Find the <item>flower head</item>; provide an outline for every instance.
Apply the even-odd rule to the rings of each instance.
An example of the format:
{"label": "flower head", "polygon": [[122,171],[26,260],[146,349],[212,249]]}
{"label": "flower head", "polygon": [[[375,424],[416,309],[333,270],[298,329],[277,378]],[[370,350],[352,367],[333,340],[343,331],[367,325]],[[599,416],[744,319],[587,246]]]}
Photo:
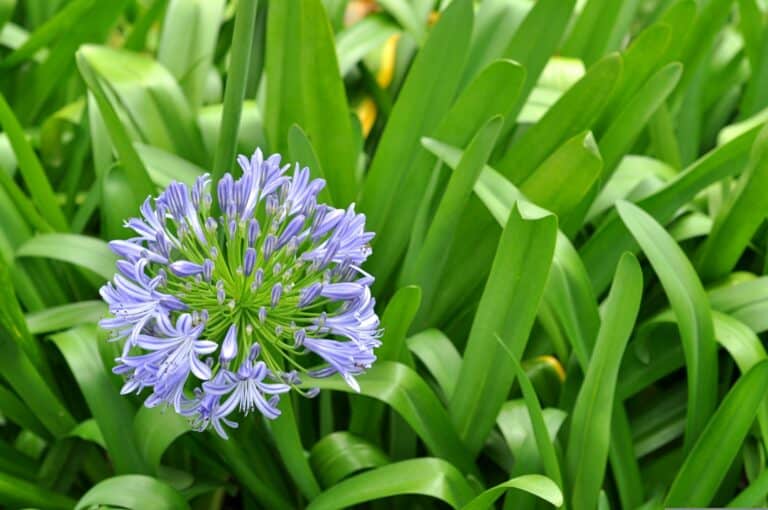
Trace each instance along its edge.
{"label": "flower head", "polygon": [[[112,316],[99,323],[124,345],[114,371],[126,377],[123,394],[151,388],[145,406],[168,405],[191,420],[199,430],[211,427],[226,438],[224,425],[236,427],[232,414],[257,411],[269,419],[279,416],[279,395],[293,389],[311,397],[317,390],[300,390],[302,374],[321,377],[339,373],[351,387],[360,390],[355,378],[376,360],[373,350],[380,345],[379,321],[369,287],[374,279],[360,267],[369,255],[373,233],[365,232],[365,216],[354,211],[354,204],[343,210],[316,202],[325,181],[310,178],[309,169],[296,165],[292,175],[285,175],[290,165],[282,166],[279,154],[265,159],[258,149],[251,158],[238,157],[243,173],[239,180],[226,173],[214,187],[207,174],[198,178],[192,187],[174,181],[156,198],[149,197],[140,208],[140,216],[125,223],[137,236],[109,244],[118,257],[116,276],[100,290]],[[218,213],[213,206],[213,192],[218,200]]]}

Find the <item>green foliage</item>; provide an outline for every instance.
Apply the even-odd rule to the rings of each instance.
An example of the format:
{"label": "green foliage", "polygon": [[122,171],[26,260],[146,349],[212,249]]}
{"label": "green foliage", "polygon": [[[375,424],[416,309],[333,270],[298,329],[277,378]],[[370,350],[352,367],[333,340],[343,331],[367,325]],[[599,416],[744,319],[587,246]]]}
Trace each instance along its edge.
{"label": "green foliage", "polygon": [[[768,505],[768,276],[768,92],[768,7],[763,0],[377,0],[29,0],[0,2],[0,508],[255,509],[419,508],[598,509]],[[275,422],[249,415],[228,440],[200,431],[171,410],[142,407],[142,395],[120,395],[121,378],[110,371],[120,351],[95,324],[107,313],[97,289],[116,272],[107,241],[131,235],[123,225],[145,198],[175,180],[189,182],[202,173],[236,172],[234,155],[257,147],[299,162],[328,183],[319,198],[342,208],[355,201],[375,236],[366,270],[372,272],[383,343],[357,394],[339,377],[304,381],[323,390],[317,399],[283,398]]]}

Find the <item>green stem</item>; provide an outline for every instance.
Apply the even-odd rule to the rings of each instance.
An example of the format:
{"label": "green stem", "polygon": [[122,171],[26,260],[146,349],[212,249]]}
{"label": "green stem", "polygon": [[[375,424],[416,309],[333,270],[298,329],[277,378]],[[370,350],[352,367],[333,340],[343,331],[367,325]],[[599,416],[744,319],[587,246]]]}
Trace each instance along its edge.
{"label": "green stem", "polygon": [[226,440],[220,438],[214,434],[210,434],[216,450],[223,457],[227,465],[240,482],[244,485],[265,508],[280,510],[293,508],[290,502],[281,494],[275,491],[272,486],[257,476],[250,466],[251,460],[235,442],[233,438]]}
{"label": "green stem", "polygon": [[234,162],[241,111],[247,81],[258,0],[239,0],[236,13],[230,61],[225,92],[221,123],[214,161],[212,176],[214,183],[218,180]]}

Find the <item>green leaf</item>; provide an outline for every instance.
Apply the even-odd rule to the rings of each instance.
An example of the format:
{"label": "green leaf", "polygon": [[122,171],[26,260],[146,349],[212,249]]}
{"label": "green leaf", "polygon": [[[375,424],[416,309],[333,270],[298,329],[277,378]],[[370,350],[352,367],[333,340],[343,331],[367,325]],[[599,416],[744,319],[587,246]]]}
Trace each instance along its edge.
{"label": "green leaf", "polygon": [[614,92],[601,118],[601,124],[612,121],[650,77],[662,67],[671,61],[675,53],[679,50],[682,40],[686,35],[690,26],[690,20],[696,15],[696,2],[692,0],[678,0],[654,23],[640,33],[631,43],[623,55],[624,65],[621,76]]}
{"label": "green leaf", "polygon": [[[240,125],[237,131],[237,139],[236,150],[238,154],[252,154],[255,147],[267,148],[266,136],[264,130],[262,115],[258,105],[253,100],[243,100],[240,119]],[[221,121],[223,110],[223,104],[204,105],[199,111],[197,119],[207,154],[213,159],[221,131]]]}
{"label": "green leaf", "polygon": [[[662,224],[668,222],[674,215],[677,210],[688,202],[700,191],[715,182],[738,172],[759,130],[759,125],[750,128],[725,144],[706,154],[679,174],[663,188],[639,201],[638,205]],[[637,244],[618,216],[611,216],[591,237],[580,249],[580,253],[592,281],[596,293],[601,294],[610,282],[611,274],[623,252],[637,250]]]}
{"label": "green leaf", "polygon": [[[49,370],[39,345],[29,333],[11,282],[7,266],[0,264],[0,328],[0,349],[4,353],[0,358],[0,374],[22,400],[34,416],[54,437],[64,437],[75,425],[75,421],[60,400],[58,395],[52,391],[46,378],[51,379]],[[16,402],[15,395],[9,394],[3,400]],[[25,421],[29,421],[23,412],[14,414],[21,417]]]}
{"label": "green leaf", "polygon": [[710,217],[703,214],[694,212],[676,220],[669,228],[668,231],[673,238],[679,243],[683,241],[700,237],[705,237],[709,235],[713,225],[713,221]]}
{"label": "green leaf", "polygon": [[[515,399],[505,402],[497,419],[497,425],[514,460],[512,465],[506,469],[511,476],[527,473],[543,471],[542,452],[549,449],[539,450],[538,443],[543,441],[549,443],[551,448],[554,448],[554,442],[567,416],[565,412],[556,408],[541,409],[538,399],[534,400]],[[524,503],[520,500],[531,500],[524,494],[507,495],[508,505]],[[536,413],[537,406],[543,425],[536,417],[537,424],[534,430],[532,415]],[[555,472],[559,474],[559,463]]]}
{"label": "green leaf", "polygon": [[[298,2],[279,2],[268,12],[267,25],[267,40],[273,42],[266,47],[265,71],[268,85],[266,107],[264,111],[265,129],[271,151],[279,151],[286,147],[288,131],[293,124],[303,125],[303,92],[301,74],[302,49],[300,32],[302,20],[301,7]],[[286,98],[293,98],[289,102]]]}
{"label": "green leaf", "polygon": [[125,227],[125,219],[135,217],[143,200],[137,193],[125,168],[119,163],[106,170],[104,175],[96,185],[100,185],[99,188],[93,189],[89,192],[95,195],[93,206],[95,207],[98,202],[108,203],[109,207],[101,207],[101,236],[109,240],[130,238],[132,231]]}
{"label": "green leaf", "polygon": [[[106,243],[96,238],[72,234],[39,234],[21,245],[16,252],[16,257],[39,257],[55,259],[74,264],[91,271],[106,280],[111,279],[116,271],[115,267],[116,257],[111,251]],[[97,282],[102,280],[96,279]]]}
{"label": "green leaf", "polygon": [[300,437],[292,401],[287,397],[280,401],[279,407],[282,413],[270,426],[274,441],[281,458],[291,476],[303,495],[310,500],[317,496],[320,492],[320,488],[311,468]]}
{"label": "green leaf", "polygon": [[[498,413],[514,380],[513,374],[510,370],[511,361],[501,353],[502,348],[494,340],[494,335],[499,333],[505,346],[517,357],[521,356],[528,339],[552,260],[558,223],[553,215],[530,211],[519,204],[512,210],[499,242],[495,258],[472,325],[455,391],[450,400],[450,412],[458,432],[472,452],[477,453],[494,424]],[[482,394],[484,399],[478,399],[477,394]]]}
{"label": "green leaf", "polygon": [[[22,46],[25,41],[29,38],[29,32],[22,27],[12,22],[6,22],[6,23],[0,32],[0,45],[1,45],[10,49],[16,49]],[[34,60],[41,61],[40,57],[36,55]]]}
{"label": "green leaf", "polygon": [[633,255],[625,254],[619,264],[612,288],[605,303],[604,319],[599,331],[592,355],[572,413],[566,462],[568,467],[571,504],[574,509],[590,509],[596,506],[603,482],[611,437],[611,421],[614,405],[614,394],[619,368],[625,347],[633,328],[640,304],[643,280],[639,264]]}
{"label": "green leaf", "polygon": [[[388,303],[381,320],[381,327],[383,331],[381,340],[382,344],[376,351],[377,361],[387,360],[404,363],[412,367],[414,363],[405,347],[405,338],[422,301],[422,294],[420,288],[415,286],[407,286],[398,290]],[[380,431],[383,408],[381,404],[367,399],[355,401],[352,406],[349,428],[350,431],[368,438],[375,438]]]}
{"label": "green leaf", "polygon": [[742,31],[745,41],[745,49],[750,65],[751,74],[745,88],[739,108],[740,118],[744,118],[757,112],[768,105],[761,91],[765,89],[768,79],[768,56],[765,55],[768,48],[768,38],[763,37],[762,13],[752,0],[747,1],[739,1],[740,7],[751,5],[747,12],[740,12],[740,19],[742,26],[751,25],[750,31],[754,30],[754,34],[747,34]]}
{"label": "green leaf", "polygon": [[[539,0],[533,5],[525,18],[518,28],[504,53],[504,57],[520,63],[527,73],[521,93],[515,107],[505,116],[506,120],[502,132],[502,138],[506,137],[515,126],[517,114],[522,108],[526,100],[536,84],[549,59],[556,51],[570,20],[576,1],[572,0]],[[579,131],[585,130],[578,128],[571,136],[575,135]],[[537,34],[533,38],[530,34]]]}
{"label": "green leaf", "polygon": [[609,105],[606,109],[603,120],[611,121],[653,74],[673,60],[679,51],[691,25],[691,18],[696,16],[696,2],[692,0],[677,0],[661,15],[657,21],[639,34],[623,54],[624,65],[621,77]]}
{"label": "green leaf", "polygon": [[556,507],[562,506],[563,502],[563,497],[562,493],[556,484],[550,479],[541,475],[535,474],[529,474],[514,478],[493,487],[485,491],[476,497],[461,509],[465,510],[479,510],[493,507],[493,503],[502,495],[510,489],[516,489],[527,492],[544,500]]}
{"label": "green leaf", "polygon": [[14,342],[21,347],[40,372],[47,377],[50,376],[49,370],[40,345],[32,336],[27,327],[20,304],[16,296],[14,287],[12,283],[11,274],[8,267],[0,265],[0,311],[0,332],[9,340]]}
{"label": "green leaf", "polygon": [[460,372],[462,360],[461,356],[450,339],[437,329],[429,329],[420,332],[410,337],[406,341],[409,349],[425,366],[435,379],[443,393],[446,400],[450,399],[454,392],[456,383],[456,374]]}
{"label": "green leaf", "polygon": [[[24,210],[21,208],[17,209],[4,190],[0,189],[0,215],[3,219],[4,224],[0,232],[0,260],[7,264],[14,258],[15,247],[29,238],[30,233],[21,214]],[[33,282],[24,264],[16,264],[15,268],[10,275],[11,281],[15,286],[17,295],[25,307],[30,311],[42,310],[45,306],[42,296]],[[11,178],[0,183],[0,187],[5,185]],[[46,222],[40,218],[41,223]],[[6,175],[1,171],[0,175]],[[50,232],[50,226],[46,229]],[[38,270],[42,267],[37,265]],[[26,203],[32,208],[31,204]]]}
{"label": "green leaf", "polygon": [[412,3],[405,0],[380,0],[378,4],[388,13],[404,28],[411,33],[417,42],[421,43],[425,36],[425,31],[424,20],[420,18]]}
{"label": "green leaf", "polygon": [[[361,206],[367,217],[367,229],[381,233],[398,201],[398,196],[413,161],[419,151],[419,139],[435,129],[448,110],[455,96],[465,59],[472,28],[472,2],[467,0],[455,0],[441,16],[440,20],[430,33],[424,47],[418,52],[396,101],[370,166],[363,191]],[[407,238],[401,240],[404,249]]]}
{"label": "green leaf", "polygon": [[[22,80],[23,84],[19,90],[17,111],[24,122],[28,122],[38,116],[48,102],[61,92],[61,84],[70,82],[74,75],[73,54],[83,43],[104,41],[128,2],[124,0],[117,0],[113,2],[93,2],[87,14],[88,23],[78,23],[79,18],[75,18],[76,28],[64,31],[48,49],[49,51],[42,50],[34,56],[42,55],[41,64],[33,67],[30,73]],[[36,34],[33,33],[29,40],[34,39]],[[50,79],[53,75],[58,79]]]}
{"label": "green leaf", "polygon": [[154,60],[144,55],[102,46],[84,45],[77,52],[77,61],[80,72],[97,102],[113,144],[126,169],[139,163],[134,162],[125,138],[153,145],[184,158],[198,165],[207,165],[207,159],[195,116],[183,92],[170,72]]}
{"label": "green leaf", "polygon": [[425,307],[419,312],[422,317],[427,315],[434,296],[438,289],[447,260],[443,255],[453,243],[459,218],[471,195],[474,184],[490,155],[497,138],[503,122],[502,117],[494,117],[481,128],[469,144],[456,169],[451,175],[418,253],[413,254],[411,263],[407,258],[403,270],[402,284],[416,284],[423,292]]}
{"label": "green leaf", "polygon": [[374,50],[380,47],[393,35],[399,32],[398,26],[389,18],[381,14],[370,14],[337,34],[335,47],[341,75],[346,75],[361,59]]}
{"label": "green leaf", "polygon": [[710,234],[701,248],[698,260],[698,270],[705,281],[717,280],[725,276],[733,269],[755,233],[768,213],[768,196],[761,192],[768,184],[768,128],[763,128],[755,140],[749,164],[739,179],[735,189],[729,192],[726,201],[718,211]]}
{"label": "green leaf", "polygon": [[561,217],[570,211],[584,199],[600,175],[603,168],[603,160],[591,132],[578,134],[561,145],[529,176],[520,184],[520,190],[529,200]]}
{"label": "green leaf", "polygon": [[[87,91],[87,123],[89,130],[94,173],[97,178],[103,178],[108,172],[113,163],[113,144],[110,137],[112,136],[110,129],[114,132],[124,151],[130,151],[132,147],[130,147],[131,141],[115,110],[110,104],[102,86],[98,81],[95,74],[87,67],[84,79],[88,77],[96,88],[96,92]],[[101,107],[106,111],[106,117],[100,112]],[[147,175],[147,181],[150,185],[146,189],[153,189]],[[110,124],[108,128],[105,118],[109,120]],[[86,86],[90,82],[86,81]],[[83,221],[83,226],[79,231],[85,226]],[[86,65],[87,63],[77,65]],[[141,170],[146,173],[145,169]],[[95,184],[92,188],[96,188]]]}
{"label": "green leaf", "polygon": [[[128,178],[133,182],[134,192],[137,196],[150,195],[154,192],[154,187],[141,160],[134,149],[131,140],[116,111],[110,102],[106,93],[105,88],[89,61],[90,56],[99,54],[99,49],[91,46],[85,46],[79,50],[76,56],[78,67],[95,100],[98,105],[98,109],[103,117],[103,124],[110,140],[121,160],[122,165]],[[94,151],[101,149],[100,155],[104,155],[106,147],[102,147],[94,142]],[[91,129],[95,128],[98,124],[91,119]],[[99,175],[105,175],[105,171]]]}
{"label": "green leaf", "polygon": [[154,471],[158,470],[162,456],[169,446],[179,437],[190,430],[188,419],[160,407],[148,408],[142,406],[136,413],[133,420],[133,432],[136,446],[141,456]]}
{"label": "green leaf", "polygon": [[11,17],[13,13],[14,9],[16,5],[16,0],[0,0],[0,32],[6,23]]}
{"label": "green leaf", "polygon": [[4,473],[0,473],[0,503],[15,507],[36,507],[55,510],[57,509],[66,510],[72,509],[75,501],[65,495],[54,492],[40,486],[39,484],[30,482]]}
{"label": "green leaf", "polygon": [[50,308],[27,314],[26,317],[27,327],[30,333],[34,335],[70,328],[81,324],[98,321],[106,315],[107,307],[103,301],[84,301]]}
{"label": "green leaf", "polygon": [[579,57],[588,65],[594,62],[600,57],[609,51],[617,49],[620,38],[624,36],[633,15],[639,4],[639,0],[632,0],[621,2],[615,2],[611,0],[589,0],[583,8],[563,45],[563,55]]}
{"label": "green leaf", "polygon": [[717,137],[717,145],[719,146],[727,144],[745,133],[752,132],[764,124],[768,121],[768,108],[766,108],[744,120],[725,126],[720,132]]}
{"label": "green leaf", "polygon": [[[387,188],[396,195],[395,207],[390,207],[382,230],[375,230],[378,236],[374,240],[374,250],[367,267],[381,281],[387,281],[406,247],[414,232],[413,219],[423,208],[431,207],[428,191],[430,179],[442,179],[440,164],[436,164],[435,157],[426,150],[419,148],[413,159],[404,159],[392,148],[390,164],[403,165],[403,181],[398,190]],[[466,146],[480,128],[494,116],[506,114],[514,105],[525,76],[524,70],[518,65],[510,61],[496,61],[482,71],[459,96],[439,124],[423,134],[433,134],[436,138],[462,147]],[[363,202],[367,201],[364,193],[373,193],[369,199],[378,207],[380,190],[369,180],[364,191]],[[411,129],[412,117],[405,111],[402,129]],[[404,144],[403,132],[390,135]],[[389,176],[393,167],[388,167],[386,171]],[[386,242],[377,243],[376,239],[386,239]],[[431,101],[428,97],[422,100]],[[388,181],[383,185],[390,186]]]}
{"label": "green leaf", "polygon": [[92,442],[104,449],[108,448],[107,447],[100,429],[95,419],[91,418],[78,424],[72,429],[68,435],[71,437],[78,437],[84,440]]}
{"label": "green leaf", "polygon": [[133,51],[139,51],[145,48],[147,35],[153,27],[158,19],[163,15],[169,0],[153,0],[140,17],[134,23],[132,29],[125,39],[124,48]]}
{"label": "green leaf", "polygon": [[707,298],[698,276],[682,250],[650,215],[638,207],[627,202],[619,202],[617,208],[620,216],[645,253],[659,278],[677,318],[686,359],[688,383],[689,406],[686,425],[685,444],[687,451],[699,436],[714,410],[717,393],[717,360],[711,312]]}
{"label": "green leaf", "polygon": [[645,125],[651,117],[664,102],[679,81],[682,71],[682,66],[678,63],[671,63],[662,68],[652,76],[648,80],[616,116],[601,138],[599,144],[605,163],[605,171],[602,179],[607,179],[613,172],[624,154],[630,149]]}
{"label": "green leaf", "polygon": [[683,433],[685,420],[685,407],[686,393],[684,387],[675,386],[674,390],[667,391],[652,402],[652,405],[645,405],[633,418],[633,427],[632,432],[635,445],[635,453],[639,458],[643,458],[681,437]]}
{"label": "green leaf", "polygon": [[544,115],[559,99],[562,95],[584,76],[585,72],[584,64],[580,60],[558,56],[552,56],[548,61],[517,119],[517,123],[522,127],[537,123]]}
{"label": "green leaf", "polygon": [[188,510],[189,506],[183,497],[175,490],[157,479],[141,475],[123,475],[104,480],[97,484],[84,494],[77,504],[74,510],[85,510],[94,506],[107,506],[118,507],[133,510],[138,510],[150,508],[160,510]]}
{"label": "green leaf", "polygon": [[768,386],[768,361],[762,361],[742,376],[728,393],[691,450],[675,478],[664,502],[665,507],[672,507],[690,505],[704,507],[709,505],[733,460],[740,450],[761,402],[765,397],[765,391]]}
{"label": "green leaf", "polygon": [[565,235],[559,232],[557,238],[553,263],[546,286],[540,315],[546,308],[552,313],[564,335],[569,341],[582,368],[586,367],[597,335],[600,321],[596,297],[583,264],[572,244]]}
{"label": "green leaf", "polygon": [[[303,167],[308,167],[311,173],[314,178],[325,178],[323,171],[316,154],[315,150],[306,134],[298,125],[294,124],[289,128],[287,145],[291,160],[297,162]],[[318,195],[318,201],[322,203],[331,203],[331,198],[328,190],[325,186]]]}
{"label": "green leaf", "polygon": [[690,28],[682,46],[673,48],[675,52],[680,51],[679,57],[684,66],[685,72],[680,85],[681,94],[687,93],[690,85],[697,75],[702,67],[707,64],[707,58],[710,54],[714,42],[731,11],[732,0],[709,2],[702,5],[692,23],[689,17],[687,21]]}
{"label": "green leaf", "polygon": [[[156,147],[136,142],[132,145],[142,161],[154,183],[159,187],[164,188],[173,181],[182,182],[192,187],[196,178],[205,173],[205,170],[190,162],[164,150]],[[105,179],[108,180],[115,177],[112,173],[116,170],[112,168]],[[109,201],[107,197],[104,201]],[[107,183],[105,187],[110,186]],[[138,210],[137,206],[134,210]]]}
{"label": "green leaf", "polygon": [[586,218],[586,222],[593,222],[599,226],[603,214],[610,211],[617,200],[623,199],[637,202],[662,188],[664,184],[675,177],[676,173],[674,169],[662,161],[644,156],[626,155],[621,161],[612,175],[604,185],[596,199],[592,203]]}
{"label": "green leaf", "polygon": [[[755,365],[767,358],[765,349],[758,336],[743,323],[728,315],[713,311],[713,317],[715,328],[715,333],[718,343],[724,347],[735,361],[741,373],[745,374]],[[764,445],[768,443],[768,395],[760,404],[757,413],[757,418]]]}
{"label": "green leaf", "polygon": [[140,455],[132,436],[124,432],[133,419],[133,412],[128,401],[117,392],[108,376],[109,373],[103,364],[97,346],[98,338],[96,328],[92,326],[82,326],[51,336],[51,340],[55,343],[64,356],[102,433],[108,452],[118,474],[133,473],[146,473],[148,469],[144,459]]}
{"label": "green leaf", "polygon": [[[643,382],[633,381],[635,374],[631,374],[630,364],[624,371],[625,377],[619,391],[624,396],[634,393],[683,365],[685,361],[679,348],[669,349],[667,342],[658,347],[651,339],[655,336],[667,335],[663,326],[676,324],[676,319],[671,310],[665,310],[640,326],[636,334],[641,346],[637,348],[642,354],[644,364],[656,366],[661,369],[656,372],[648,371]],[[746,373],[751,367],[766,358],[766,351],[756,334],[744,323],[737,318],[738,313],[732,310],[733,316],[713,310],[712,314],[716,341],[729,353],[742,373]],[[760,406],[757,417],[764,443],[768,438],[768,397]],[[714,308],[721,307],[718,296],[711,300]]]}
{"label": "green leaf", "polygon": [[621,57],[617,55],[609,55],[593,66],[584,77],[566,92],[553,107],[549,109],[542,119],[520,136],[494,165],[500,172],[514,183],[521,183],[534,172],[558,146],[562,145],[565,141],[590,128],[606,103],[620,74],[622,66]]}
{"label": "green leaf", "polygon": [[2,346],[5,353],[4,359],[0,364],[0,372],[36,417],[54,437],[64,437],[75,424],[74,420],[68,411],[51,390],[24,353],[19,351],[15,344],[5,341]]}
{"label": "green leaf", "polygon": [[[219,26],[225,4],[224,0],[206,0],[188,1],[172,0],[167,7],[158,47],[157,60],[165,66],[178,81],[193,108],[197,108],[202,103],[204,89],[213,58]],[[233,56],[233,62],[237,61]]]}
{"label": "green leaf", "polygon": [[67,223],[44,169],[41,164],[28,141],[24,132],[4,96],[0,93],[0,123],[15,153],[21,175],[30,193],[32,201],[42,216],[51,226],[60,231],[67,230]]}
{"label": "green leaf", "polygon": [[728,508],[753,508],[761,506],[768,495],[768,470],[763,470],[756,479],[752,481],[749,485],[732,500],[727,505]]}
{"label": "green leaf", "polygon": [[[518,360],[513,356],[511,352],[507,352],[510,359],[524,398],[533,435],[538,452],[546,474],[561,488],[563,482],[562,475],[550,431],[534,388],[530,380]],[[518,456],[516,463],[522,464],[523,459]],[[497,420],[501,421],[501,414]]]}
{"label": "green leaf", "polygon": [[[588,357],[587,353],[596,334],[599,321],[596,299],[583,265],[571,243],[565,235],[558,233],[553,263],[547,282],[542,309],[549,307],[551,312],[556,315],[572,344],[579,359],[583,359],[585,364]],[[475,186],[474,191],[500,226],[504,226],[513,205],[516,201],[526,202],[530,208],[541,210],[531,203],[505,178],[489,166],[485,166]],[[461,152],[457,149],[433,140],[427,140],[425,146],[453,168],[457,165]]]}
{"label": "green leaf", "polygon": [[[50,232],[54,230],[46,220],[41,215],[37,210],[32,202],[24,193],[12,178],[12,177],[3,171],[0,171],[0,185],[2,188],[3,196],[7,201],[5,208],[12,207],[14,212],[23,219],[17,223],[24,232],[17,237],[25,239],[29,236],[27,224],[41,232]],[[12,223],[9,217],[8,226]],[[6,253],[12,250],[5,248]]]}
{"label": "green leaf", "polygon": [[503,58],[506,50],[520,25],[533,6],[525,2],[511,2],[504,0],[487,0],[479,4],[475,13],[475,23],[468,56],[462,79],[462,88],[468,83],[483,69],[496,59]]}
{"label": "green leaf", "polygon": [[35,480],[40,467],[30,454],[29,456],[27,451],[21,451],[16,444],[11,445],[3,441],[0,444],[0,468],[3,473],[13,476],[17,476],[26,480]]}
{"label": "green leaf", "polygon": [[213,433],[209,435],[209,440],[215,451],[224,459],[228,469],[237,479],[257,500],[265,508],[280,510],[289,510],[295,507],[277,487],[265,481],[256,474],[253,467],[254,459],[239,445],[232,440],[226,440]]}
{"label": "green leaf", "polygon": [[[360,394],[381,400],[398,412],[408,423],[424,442],[431,453],[445,459],[466,473],[473,473],[476,469],[463,443],[450,423],[448,413],[423,379],[407,366],[397,363],[384,361],[376,364],[364,374],[357,378],[361,389]],[[355,391],[340,377],[334,377],[319,379],[308,379],[304,382],[305,386],[349,392]]]}
{"label": "green leaf", "polygon": [[620,502],[625,507],[636,508],[645,500],[643,484],[636,454],[636,447],[633,439],[628,416],[623,403],[617,402],[614,406],[611,424],[611,440],[609,456],[612,474],[618,489]]}
{"label": "green leaf", "polygon": [[353,474],[362,470],[383,466],[390,462],[386,454],[376,445],[350,433],[342,431],[330,434],[322,438],[312,447],[309,458],[310,464],[324,486],[328,487],[333,485]]}
{"label": "green leaf", "polygon": [[0,66],[6,69],[17,65],[31,57],[39,50],[49,44],[55,39],[73,28],[79,22],[88,11],[94,8],[97,0],[77,0],[70,3],[44,24],[36,29],[23,45],[3,60]]}
{"label": "green leaf", "polygon": [[651,144],[653,154],[673,168],[678,169],[681,167],[681,149],[675,134],[675,128],[667,105],[663,104],[652,116],[648,124],[649,137]]}
{"label": "green leaf", "polygon": [[5,418],[34,434],[41,438],[49,435],[47,430],[24,402],[15,393],[4,386],[0,385],[0,410]]}
{"label": "green leaf", "polygon": [[269,10],[267,39],[273,43],[267,45],[266,68],[267,73],[266,130],[272,150],[285,152],[289,129],[295,122],[304,129],[312,143],[328,183],[328,190],[336,204],[343,206],[354,200],[358,190],[355,174],[358,154],[343,83],[339,74],[332,32],[325,10],[320,0],[292,0],[275,4]]}
{"label": "green leaf", "polygon": [[460,508],[474,497],[474,491],[458,470],[451,464],[443,460],[434,458],[417,458],[387,465],[356,475],[340,482],[324,492],[307,506],[307,510],[334,510],[348,507],[361,503],[391,496],[407,494],[419,494],[439,499],[454,508]]}
{"label": "green leaf", "polygon": [[[711,290],[709,298],[713,309],[730,315],[749,326],[754,332],[758,333],[768,330],[765,311],[768,303],[768,295],[766,291],[766,284],[768,278],[762,277],[739,282],[735,277],[736,282],[728,282],[732,284]],[[734,276],[739,274],[734,272]]]}

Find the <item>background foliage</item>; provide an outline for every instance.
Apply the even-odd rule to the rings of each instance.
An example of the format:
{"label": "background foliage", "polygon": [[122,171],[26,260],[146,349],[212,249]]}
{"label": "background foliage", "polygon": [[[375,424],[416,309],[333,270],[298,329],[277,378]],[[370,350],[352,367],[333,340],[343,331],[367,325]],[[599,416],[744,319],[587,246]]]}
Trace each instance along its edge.
{"label": "background foliage", "polygon": [[[768,364],[763,339],[768,326],[768,241],[763,223],[768,211],[768,6],[764,0],[378,0],[0,0],[0,503],[3,507],[179,509],[260,508],[482,508],[529,509],[560,505],[578,510],[683,506],[765,506],[768,492]],[[141,407],[141,398],[119,396],[120,380],[110,372],[117,349],[94,324],[106,312],[96,290],[115,270],[105,240],[128,236],[122,225],[146,196],[173,180],[189,182],[206,170],[218,176],[232,168],[236,152],[251,153],[256,145],[301,162],[330,183],[323,199],[341,207],[355,200],[377,235],[369,263],[385,331],[378,363],[361,380],[359,396],[337,378],[317,382],[324,390],[316,400],[285,399],[277,422],[248,419],[230,441],[192,431],[172,412]]]}

